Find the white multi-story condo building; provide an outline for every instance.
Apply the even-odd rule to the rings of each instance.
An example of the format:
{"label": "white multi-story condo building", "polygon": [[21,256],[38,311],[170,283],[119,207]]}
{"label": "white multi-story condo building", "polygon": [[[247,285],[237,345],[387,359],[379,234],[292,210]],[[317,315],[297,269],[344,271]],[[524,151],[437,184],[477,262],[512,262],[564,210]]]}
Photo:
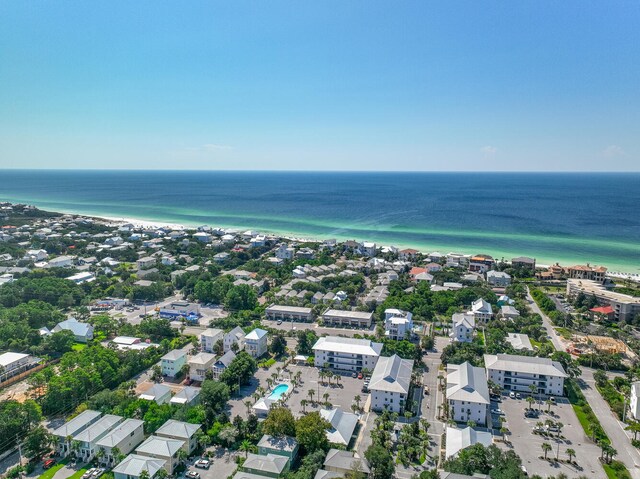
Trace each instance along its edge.
{"label": "white multi-story condo building", "polygon": [[397,340],[402,340],[406,338],[408,334],[410,335],[413,328],[412,313],[403,311],[398,309],[387,309],[385,312],[385,336],[390,339]]}
{"label": "white multi-story condo building", "polygon": [[488,379],[503,388],[504,391],[511,391],[531,393],[530,385],[534,385],[537,389],[536,393],[554,396],[563,396],[564,379],[568,377],[560,363],[547,358],[501,354],[496,355],[483,355]]}
{"label": "white multi-story condo building", "polygon": [[371,409],[375,411],[390,410],[388,411],[400,413],[404,410],[409,393],[411,381],[411,375],[414,361],[403,359],[394,354],[392,357],[380,357],[377,362],[370,380],[369,388],[371,395]]}
{"label": "white multi-story condo building", "polygon": [[450,337],[453,342],[470,342],[472,341],[475,328],[475,318],[473,314],[469,313],[455,313],[452,317],[452,331],[451,329]]}
{"label": "white multi-story condo building", "polygon": [[95,455],[98,449],[97,442],[124,421],[124,418],[120,416],[107,414],[91,425],[73,437],[73,441],[79,441],[79,447],[78,454],[82,462],[89,462]]}
{"label": "white multi-story condo building", "polygon": [[375,367],[382,351],[383,344],[370,341],[370,340],[330,336],[319,338],[313,347],[316,367],[325,367],[325,365],[335,370],[356,371],[367,369],[372,371]]}
{"label": "white multi-story condo building", "polygon": [[472,366],[468,361],[460,365],[448,365],[447,369],[446,386],[446,396],[449,412],[449,417],[455,421],[461,423],[472,421],[479,425],[486,425],[487,421],[490,398],[485,370],[482,368]]}

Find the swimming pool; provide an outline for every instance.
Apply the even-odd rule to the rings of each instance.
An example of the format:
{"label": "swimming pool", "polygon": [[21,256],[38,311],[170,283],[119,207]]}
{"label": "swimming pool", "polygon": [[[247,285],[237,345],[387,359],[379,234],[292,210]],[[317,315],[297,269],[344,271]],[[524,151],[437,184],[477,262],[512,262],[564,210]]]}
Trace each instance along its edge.
{"label": "swimming pool", "polygon": [[273,390],[271,394],[268,397],[268,399],[275,401],[279,400],[289,389],[291,387],[287,384],[281,383],[283,384],[278,384]]}

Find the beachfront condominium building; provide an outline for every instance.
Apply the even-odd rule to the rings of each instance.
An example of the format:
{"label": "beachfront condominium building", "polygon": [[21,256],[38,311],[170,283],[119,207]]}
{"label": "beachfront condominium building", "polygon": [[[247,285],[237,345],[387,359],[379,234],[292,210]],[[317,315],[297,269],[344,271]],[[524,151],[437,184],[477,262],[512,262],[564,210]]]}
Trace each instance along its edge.
{"label": "beachfront condominium building", "polygon": [[586,265],[577,265],[569,267],[566,269],[568,277],[571,279],[592,280],[602,284],[606,281],[606,276],[607,268],[602,266],[592,266],[588,264]]}
{"label": "beachfront condominium building", "polygon": [[446,387],[446,395],[449,417],[459,423],[474,422],[478,425],[486,425],[490,400],[487,377],[484,369],[472,366],[468,361],[458,365],[451,364],[447,366]]}
{"label": "beachfront condominium building", "polygon": [[385,310],[385,319],[384,323],[385,327],[385,336],[390,339],[397,340],[402,340],[411,334],[413,327],[412,316],[412,312],[407,312],[397,309],[390,308]]}
{"label": "beachfront condominium building", "polygon": [[486,272],[486,279],[490,286],[503,288],[509,286],[511,282],[511,276],[504,272],[492,270]]}
{"label": "beachfront condominium building", "polygon": [[187,362],[187,354],[185,350],[173,350],[165,354],[161,359],[161,367],[163,376],[173,378],[179,375],[183,367]]}
{"label": "beachfront condominium building", "polygon": [[267,353],[268,345],[268,331],[258,328],[256,328],[245,336],[244,341],[244,350],[250,355],[254,358],[258,358],[262,356]]}
{"label": "beachfront condominium building", "polygon": [[548,358],[502,354],[492,355],[484,354],[484,361],[488,379],[495,383],[507,392],[513,391],[531,394],[531,384],[536,388],[535,393],[553,396],[563,396],[564,379],[568,377],[561,364]]}
{"label": "beachfront condominium building", "polygon": [[347,371],[360,371],[364,369],[372,371],[375,367],[382,351],[383,344],[364,339],[360,339],[331,336],[319,338],[313,347],[315,358],[314,363],[316,367],[330,367],[331,369]]}
{"label": "beachfront condominium building", "polygon": [[200,340],[202,351],[209,353],[214,353],[216,344],[220,341],[222,345],[224,337],[224,331],[220,329],[208,328],[200,334]]}
{"label": "beachfront condominium building", "polygon": [[612,318],[617,322],[621,321],[630,322],[640,313],[640,298],[608,290],[598,281],[594,280],[589,280],[567,279],[566,295],[570,299],[574,299],[578,294],[582,293],[588,296],[594,296],[600,304],[611,306],[612,311]]}
{"label": "beachfront condominium building", "polygon": [[517,258],[512,258],[511,262],[511,266],[516,269],[528,269],[532,271],[530,272],[535,272],[536,264],[536,259],[528,257],[515,257]]}
{"label": "beachfront condominium building", "polygon": [[371,327],[373,317],[373,313],[359,311],[328,309],[322,314],[322,320],[325,325],[354,328],[363,329],[367,329]]}
{"label": "beachfront condominium building", "polygon": [[403,413],[409,394],[411,382],[411,375],[414,361],[403,359],[394,354],[392,357],[380,357],[377,362],[372,374],[370,381],[369,388],[371,396],[371,409],[375,411],[380,411],[387,410],[391,412]]}
{"label": "beachfront condominium building", "polygon": [[455,313],[452,317],[452,329],[450,335],[451,340],[454,342],[470,342],[472,341],[475,328],[475,319],[473,314],[466,312],[468,313]]}

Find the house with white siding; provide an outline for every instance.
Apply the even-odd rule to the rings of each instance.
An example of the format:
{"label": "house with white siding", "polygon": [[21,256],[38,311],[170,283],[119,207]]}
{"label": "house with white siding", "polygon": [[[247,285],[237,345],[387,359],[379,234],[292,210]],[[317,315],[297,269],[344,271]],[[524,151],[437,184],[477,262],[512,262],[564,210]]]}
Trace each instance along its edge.
{"label": "house with white siding", "polygon": [[314,363],[316,367],[324,368],[326,364],[329,368],[336,370],[353,371],[360,371],[365,368],[371,371],[375,368],[384,344],[375,342],[365,339],[360,339],[332,336],[320,337],[313,347],[314,355]]}
{"label": "house with white siding", "polygon": [[530,385],[535,386],[538,394],[543,394],[553,396],[564,396],[564,381],[568,376],[560,363],[549,358],[503,354],[492,355],[484,354],[484,360],[488,378],[507,392],[513,391],[531,394]]}
{"label": "house with white siding", "polygon": [[370,379],[369,388],[371,396],[371,409],[375,411],[389,410],[391,412],[402,413],[405,408],[410,389],[411,381],[411,375],[414,361],[403,359],[394,354],[392,357],[380,357],[377,362]]}

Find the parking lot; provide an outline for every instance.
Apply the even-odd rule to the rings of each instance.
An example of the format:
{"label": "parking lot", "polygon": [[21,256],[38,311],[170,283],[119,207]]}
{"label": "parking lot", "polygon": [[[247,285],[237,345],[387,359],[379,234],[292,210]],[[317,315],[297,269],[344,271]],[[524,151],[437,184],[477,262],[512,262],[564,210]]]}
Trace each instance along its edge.
{"label": "parking lot", "polygon": [[196,468],[194,464],[198,458],[193,458],[187,461],[187,471],[197,471],[200,475],[201,479],[217,479],[228,478],[233,474],[237,467],[235,457],[239,455],[237,451],[233,452],[221,447],[209,447],[208,451],[210,455],[209,459],[212,463],[208,469]]}
{"label": "parking lot", "polygon": [[[571,478],[583,475],[595,478],[607,478],[599,462],[600,449],[586,437],[570,404],[564,398],[559,398],[557,405],[551,407],[551,414],[545,412],[548,407],[544,404],[533,404],[536,410],[539,406],[542,410],[538,418],[525,418],[524,413],[529,404],[523,399],[518,400],[503,396],[499,408],[505,413],[506,421],[506,426],[509,431],[506,444],[501,441],[497,442],[498,446],[505,449],[512,449],[522,458],[522,462],[529,474],[535,473],[544,477],[561,473],[565,473]],[[561,438],[547,437],[531,433],[538,422],[545,423],[546,419],[562,423]],[[573,449],[576,453],[574,460],[579,466],[572,465],[565,462],[550,462],[539,458],[544,455],[541,445],[546,442],[550,444],[552,448],[547,457],[552,459],[558,457],[562,460],[568,460],[567,449]]]}

